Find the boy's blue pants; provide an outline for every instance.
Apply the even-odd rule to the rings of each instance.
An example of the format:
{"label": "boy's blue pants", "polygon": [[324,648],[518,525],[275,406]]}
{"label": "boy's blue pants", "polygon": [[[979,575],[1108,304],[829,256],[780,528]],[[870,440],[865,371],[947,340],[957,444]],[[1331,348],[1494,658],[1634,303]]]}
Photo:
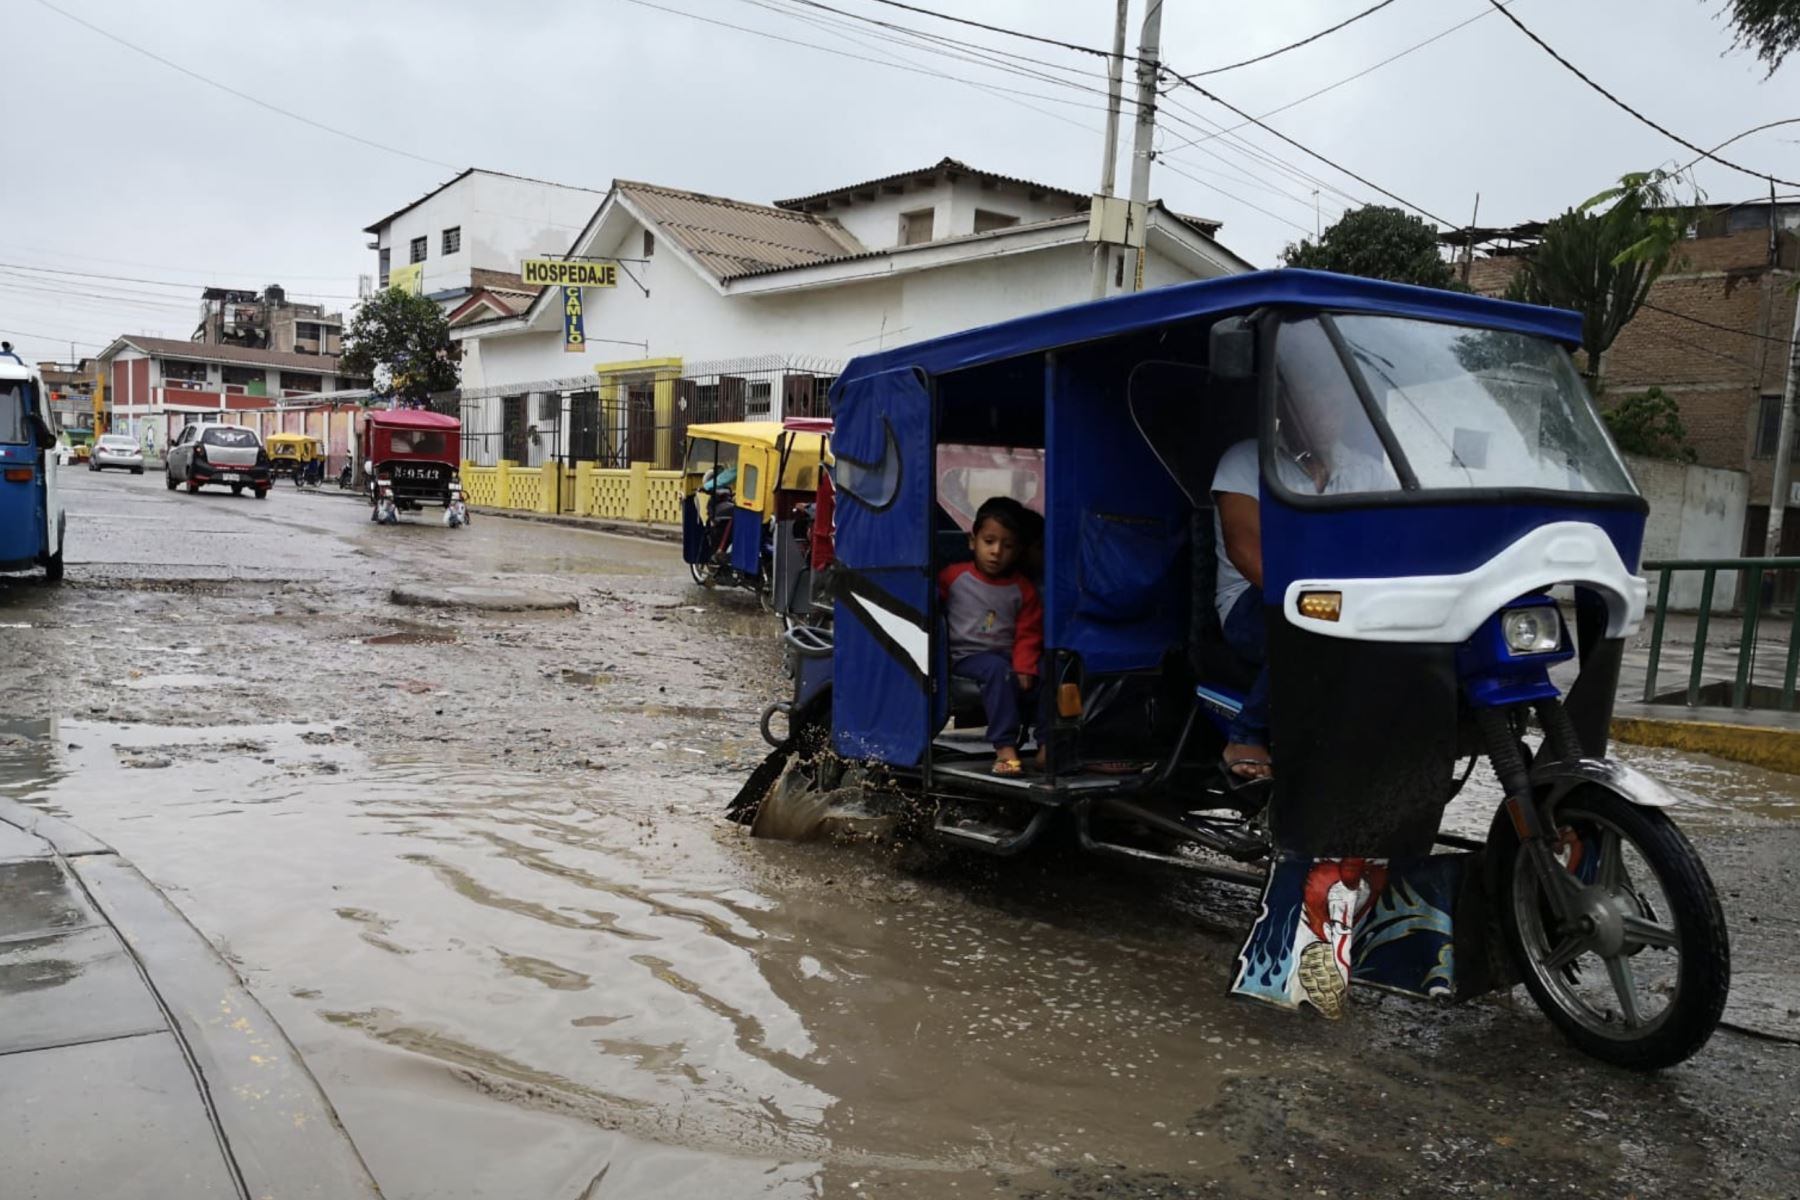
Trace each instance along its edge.
{"label": "boy's blue pants", "polygon": [[[990,743],[997,747],[1019,745],[1022,717],[1030,698],[1018,685],[1010,657],[994,652],[985,652],[960,659],[951,666],[952,674],[973,680],[980,687]],[[1040,730],[1044,728],[1046,718],[1044,702],[1050,691],[1041,681],[1032,691],[1038,701],[1036,718]]]}

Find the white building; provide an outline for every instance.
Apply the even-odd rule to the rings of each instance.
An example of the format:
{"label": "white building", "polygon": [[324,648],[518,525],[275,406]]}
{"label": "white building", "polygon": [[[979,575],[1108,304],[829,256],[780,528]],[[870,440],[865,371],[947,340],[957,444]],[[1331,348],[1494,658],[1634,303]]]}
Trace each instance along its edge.
{"label": "white building", "polygon": [[482,287],[517,288],[521,260],[532,255],[561,253],[586,224],[604,194],[593,190],[470,168],[436,189],[365,228],[378,255],[378,286],[401,282],[452,309]]}
{"label": "white building", "polygon": [[[1086,240],[1088,195],[981,171],[947,158],[934,166],[767,206],[619,180],[565,252],[568,258],[618,261],[617,286],[583,290],[585,344],[577,355],[565,349],[563,289],[544,290],[522,313],[458,322],[451,331],[463,350],[464,427],[504,431],[467,447],[477,461],[535,461],[547,454],[583,455],[564,438],[550,445],[536,421],[550,418],[548,397],[586,386],[620,412],[610,420],[613,445],[624,447],[620,424],[632,424],[631,459],[650,453],[644,422],[656,425],[655,459],[669,462],[676,432],[686,421],[764,415],[817,407],[807,383],[855,355],[1090,299],[1094,245]],[[1149,288],[1251,269],[1213,238],[1219,224],[1151,205],[1142,286]],[[1113,250],[1108,291],[1126,290],[1122,254]]]}

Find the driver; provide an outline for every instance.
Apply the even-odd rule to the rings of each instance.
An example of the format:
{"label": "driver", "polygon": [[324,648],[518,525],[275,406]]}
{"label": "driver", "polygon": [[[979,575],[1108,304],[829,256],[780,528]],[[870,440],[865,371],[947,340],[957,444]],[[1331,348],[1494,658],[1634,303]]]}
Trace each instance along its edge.
{"label": "driver", "polygon": [[[1299,321],[1283,328],[1277,365],[1280,387],[1276,475],[1287,490],[1314,495],[1396,490],[1399,485],[1334,349],[1317,323]],[[1257,441],[1249,438],[1232,446],[1220,459],[1211,485],[1218,555],[1215,600],[1225,640],[1237,654],[1257,666],[1257,677],[1229,732],[1222,760],[1234,783],[1270,778],[1269,698],[1260,513],[1261,476]]]}

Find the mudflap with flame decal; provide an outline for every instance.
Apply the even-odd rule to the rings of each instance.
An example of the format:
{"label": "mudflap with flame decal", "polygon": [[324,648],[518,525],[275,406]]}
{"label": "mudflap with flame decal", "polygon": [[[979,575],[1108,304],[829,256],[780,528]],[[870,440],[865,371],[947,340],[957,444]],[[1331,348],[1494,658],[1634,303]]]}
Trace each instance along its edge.
{"label": "mudflap with flame decal", "polygon": [[1231,992],[1291,1009],[1309,1003],[1329,1019],[1341,1017],[1353,982],[1428,999],[1463,1000],[1492,988],[1487,911],[1482,890],[1481,851],[1396,859],[1280,857],[1269,874],[1259,916],[1239,956]]}

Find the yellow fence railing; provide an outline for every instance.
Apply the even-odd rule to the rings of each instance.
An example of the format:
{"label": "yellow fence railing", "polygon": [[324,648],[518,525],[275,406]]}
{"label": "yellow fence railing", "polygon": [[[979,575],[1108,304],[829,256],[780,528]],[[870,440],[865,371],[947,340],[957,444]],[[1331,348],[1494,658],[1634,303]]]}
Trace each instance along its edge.
{"label": "yellow fence railing", "polygon": [[626,469],[599,468],[588,462],[560,468],[554,463],[532,468],[505,462],[488,468],[465,462],[460,473],[468,502],[477,506],[547,513],[563,512],[598,518],[668,524],[681,523],[682,475],[678,470],[654,470],[646,463],[637,463]]}

